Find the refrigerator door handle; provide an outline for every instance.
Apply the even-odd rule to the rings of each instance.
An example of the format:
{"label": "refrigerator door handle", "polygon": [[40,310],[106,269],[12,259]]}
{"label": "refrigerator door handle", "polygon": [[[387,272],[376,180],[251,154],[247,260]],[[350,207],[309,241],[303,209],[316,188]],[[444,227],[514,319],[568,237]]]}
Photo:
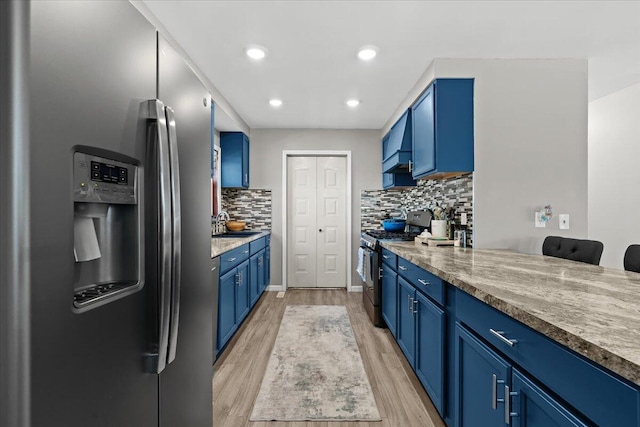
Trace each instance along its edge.
{"label": "refrigerator door handle", "polygon": [[152,370],[157,373],[161,373],[166,368],[169,339],[171,296],[172,262],[172,233],[171,208],[170,165],[169,148],[164,104],[159,100],[148,100],[149,119],[155,122],[155,140],[150,143],[156,143],[158,180],[158,233],[157,237],[160,245],[158,265],[159,273],[158,297],[159,313],[158,354]]}
{"label": "refrigerator door handle", "polygon": [[176,352],[178,335],[180,300],[181,270],[181,214],[179,170],[177,138],[176,130],[175,115],[171,107],[166,106],[165,109],[168,133],[168,142],[170,166],[171,206],[172,230],[172,266],[171,295],[171,311],[169,335],[169,345],[167,363],[171,363],[176,358]]}

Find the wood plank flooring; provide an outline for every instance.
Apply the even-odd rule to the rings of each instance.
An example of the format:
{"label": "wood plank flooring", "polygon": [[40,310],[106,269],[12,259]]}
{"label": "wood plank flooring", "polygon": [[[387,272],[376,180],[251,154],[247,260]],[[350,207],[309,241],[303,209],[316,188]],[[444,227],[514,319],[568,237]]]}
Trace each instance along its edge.
{"label": "wood plank flooring", "polygon": [[[276,292],[266,292],[238,331],[214,366],[213,389],[213,426],[218,427],[415,427],[445,427],[432,403],[388,330],[374,327],[364,310],[361,293],[348,293],[344,290],[289,289],[283,298],[276,298]],[[249,420],[286,306],[294,304],[317,305],[346,305],[354,333],[382,420],[381,422],[253,422]]]}

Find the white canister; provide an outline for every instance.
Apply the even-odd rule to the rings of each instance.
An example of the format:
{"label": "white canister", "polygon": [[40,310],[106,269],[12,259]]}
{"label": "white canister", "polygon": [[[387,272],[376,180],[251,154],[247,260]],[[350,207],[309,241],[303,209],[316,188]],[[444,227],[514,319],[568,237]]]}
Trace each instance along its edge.
{"label": "white canister", "polygon": [[431,223],[431,233],[434,237],[439,238],[443,238],[447,237],[448,233],[447,232],[447,220],[432,220]]}

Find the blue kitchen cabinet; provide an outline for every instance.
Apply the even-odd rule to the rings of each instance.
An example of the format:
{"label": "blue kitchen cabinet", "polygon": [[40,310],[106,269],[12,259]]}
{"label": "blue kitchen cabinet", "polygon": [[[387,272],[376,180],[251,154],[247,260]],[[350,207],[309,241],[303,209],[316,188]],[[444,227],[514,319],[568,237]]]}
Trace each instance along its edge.
{"label": "blue kitchen cabinet", "polygon": [[414,310],[415,292],[414,287],[401,277],[398,277],[398,315],[397,334],[396,338],[399,346],[405,355],[410,365],[414,368],[415,360],[415,331],[416,327]]}
{"label": "blue kitchen cabinet", "polygon": [[398,295],[397,274],[388,265],[383,263],[382,266],[382,316],[388,328],[394,337],[396,337]]}
{"label": "blue kitchen cabinet", "polygon": [[416,292],[415,297],[417,311],[416,316],[416,352],[414,369],[418,378],[428,393],[434,405],[442,416],[444,414],[444,383],[445,367],[444,363],[445,355],[445,312],[430,300],[419,292]]}
{"label": "blue kitchen cabinet", "polygon": [[[269,285],[270,283],[270,245],[268,242],[267,245],[265,249],[265,274],[264,272],[265,277],[263,285],[261,292],[264,292]],[[266,241],[269,242],[269,240]]]}
{"label": "blue kitchen cabinet", "polygon": [[250,300],[249,289],[250,285],[249,260],[246,260],[237,267],[237,272],[236,301],[235,299],[237,317],[236,321],[238,326],[248,314],[250,309]]}
{"label": "blue kitchen cabinet", "polygon": [[243,132],[220,132],[221,161],[221,188],[249,188],[249,139]]}
{"label": "blue kitchen cabinet", "polygon": [[217,349],[218,353],[235,332],[237,328],[236,317],[236,306],[235,302],[236,296],[236,277],[237,271],[234,269],[224,274],[220,277],[219,286],[218,313]]}
{"label": "blue kitchen cabinet", "polygon": [[456,391],[456,426],[460,427],[479,426],[485,427],[506,426],[505,417],[505,387],[511,387],[511,367],[507,362],[474,336],[461,325],[457,323],[455,332],[456,340]]}
{"label": "blue kitchen cabinet", "polygon": [[514,367],[512,377],[512,388],[510,389],[511,399],[511,404],[509,409],[511,425],[515,427],[587,427],[588,425],[581,421],[564,407],[553,397],[546,392],[523,374],[517,371]]}
{"label": "blue kitchen cabinet", "polygon": [[434,178],[474,171],[474,158],[473,79],[436,79],[415,102],[411,108],[412,140],[412,158],[413,162],[412,175],[414,179],[429,177]]}
{"label": "blue kitchen cabinet", "polygon": [[[259,265],[258,259],[262,254],[258,253],[249,257],[249,291],[250,305],[252,308],[260,296],[260,285],[258,276],[260,275],[258,272],[260,266]],[[264,276],[264,270],[261,275]]]}
{"label": "blue kitchen cabinet", "polygon": [[[250,306],[253,307],[261,295],[262,285],[260,280],[260,276],[264,277],[264,272],[262,264],[262,259],[265,255],[261,252],[254,255],[250,257],[249,288],[250,302]],[[262,272],[260,271],[262,268]]]}

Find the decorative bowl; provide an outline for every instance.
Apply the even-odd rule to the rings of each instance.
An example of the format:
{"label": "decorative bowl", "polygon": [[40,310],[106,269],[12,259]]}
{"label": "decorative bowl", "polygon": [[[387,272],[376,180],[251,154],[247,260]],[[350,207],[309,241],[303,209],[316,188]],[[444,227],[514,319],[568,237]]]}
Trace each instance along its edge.
{"label": "decorative bowl", "polygon": [[382,221],[383,229],[386,231],[392,232],[396,232],[403,231],[405,227],[406,223],[406,220],[402,219],[393,218],[391,219],[386,219]]}
{"label": "decorative bowl", "polygon": [[228,230],[233,231],[240,231],[244,229],[247,222],[243,221],[226,221],[226,226]]}

